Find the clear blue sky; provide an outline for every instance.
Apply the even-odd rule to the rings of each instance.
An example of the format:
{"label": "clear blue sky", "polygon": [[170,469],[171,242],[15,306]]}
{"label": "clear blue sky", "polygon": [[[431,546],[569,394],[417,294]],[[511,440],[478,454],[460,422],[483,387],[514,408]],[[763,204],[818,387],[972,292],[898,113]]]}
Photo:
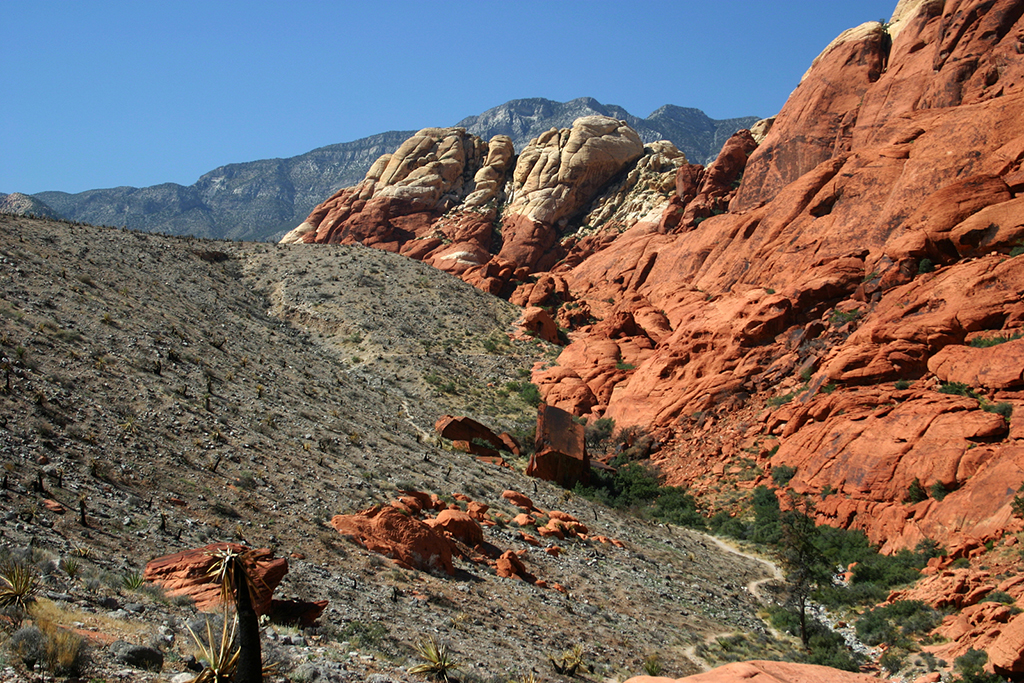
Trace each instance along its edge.
{"label": "clear blue sky", "polygon": [[450,125],[514,98],[541,97],[563,101],[586,95],[644,117],[665,103],[700,108],[713,118],[775,115],[814,57],[843,29],[890,16],[897,0],[700,0],[445,2],[428,0],[355,2],[192,0],[4,0],[0,8],[0,55],[5,98],[0,108],[0,192],[78,191],[123,185],[143,186],[166,182],[191,185],[200,175],[222,164],[301,154],[314,148],[390,130]]}

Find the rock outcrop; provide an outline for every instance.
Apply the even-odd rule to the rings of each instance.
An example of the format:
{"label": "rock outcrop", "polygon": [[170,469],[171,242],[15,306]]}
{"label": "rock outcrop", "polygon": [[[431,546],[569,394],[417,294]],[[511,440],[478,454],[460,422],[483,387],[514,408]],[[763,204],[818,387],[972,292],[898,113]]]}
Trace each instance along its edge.
{"label": "rock outcrop", "polygon": [[678,679],[650,676],[638,676],[627,679],[626,683],[741,683],[752,680],[756,683],[855,683],[877,683],[878,678],[864,674],[842,671],[823,666],[786,662],[764,661],[751,661],[728,664],[703,673]]}
{"label": "rock outcrop", "polygon": [[218,552],[227,551],[242,554],[255,589],[255,608],[258,614],[270,614],[273,592],[288,570],[288,561],[283,558],[274,558],[271,549],[250,550],[244,546],[233,543],[217,543],[156,558],[147,563],[143,575],[144,579],[161,586],[169,596],[187,595],[193,598],[197,609],[206,610],[221,604],[221,586],[209,572],[216,563]]}
{"label": "rock outcrop", "polygon": [[[653,427],[668,445],[655,458],[672,483],[699,486],[739,452],[763,439],[779,438],[779,452],[763,464],[795,467],[794,488],[805,493],[835,491],[818,506],[821,521],[863,529],[889,551],[912,546],[926,536],[954,543],[967,537],[996,538],[1011,524],[1009,503],[1024,477],[1017,413],[1022,407],[1019,335],[1024,324],[1020,300],[1021,164],[1024,153],[1024,70],[1020,3],[963,1],[903,3],[888,27],[873,21],[843,34],[821,53],[762,139],[738,132],[711,166],[679,165],[673,195],[655,225],[642,221],[556,266],[559,288],[545,302],[536,292],[545,275],[519,296],[557,309],[571,339],[555,365],[533,375],[546,402],[581,416],[614,418],[617,426]],[[913,479],[950,495],[914,504],[903,504]],[[966,383],[980,399],[937,392],[942,382]],[[969,346],[979,336],[1012,340],[986,349]],[[744,410],[769,400],[770,415]],[[587,317],[566,316],[564,301]],[[913,392],[894,388],[897,381],[913,382]],[[708,437],[691,438],[694,424]]]}
{"label": "rock outcrop", "polygon": [[450,575],[454,574],[451,546],[447,540],[432,527],[392,506],[378,506],[352,515],[336,515],[331,520],[331,525],[340,533],[368,550],[387,556],[403,568],[445,572]]}
{"label": "rock outcrop", "polygon": [[589,481],[590,469],[584,438],[584,426],[575,422],[570,413],[555,407],[543,404],[539,407],[535,448],[526,470],[527,475],[555,482],[569,489],[577,483]]}

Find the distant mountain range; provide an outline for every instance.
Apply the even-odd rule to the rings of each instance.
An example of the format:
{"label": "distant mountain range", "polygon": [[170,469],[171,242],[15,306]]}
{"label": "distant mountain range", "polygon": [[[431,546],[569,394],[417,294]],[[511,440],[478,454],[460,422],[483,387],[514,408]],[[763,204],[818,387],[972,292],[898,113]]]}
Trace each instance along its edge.
{"label": "distant mountain range", "polygon": [[[90,190],[74,194],[56,191],[33,194],[33,213],[100,225],[125,226],[135,230],[204,237],[249,240],[274,240],[303,221],[313,208],[341,188],[358,183],[376,158],[393,151],[415,131],[390,131],[353,141],[325,146],[295,157],[229,164],[206,173],[192,186],[167,183],[142,188],[124,187]],[[603,105],[592,98],[579,98],[564,103],[538,98],[511,101],[456,123],[486,140],[497,134],[509,135],[520,152],[533,138],[550,129],[569,127],[577,117],[598,114],[625,120],[647,142],[669,139],[693,162],[703,163],[714,158],[724,142],[734,131],[751,126],[759,117],[713,120],[698,109],[665,105],[646,118],[638,118],[616,105]]]}

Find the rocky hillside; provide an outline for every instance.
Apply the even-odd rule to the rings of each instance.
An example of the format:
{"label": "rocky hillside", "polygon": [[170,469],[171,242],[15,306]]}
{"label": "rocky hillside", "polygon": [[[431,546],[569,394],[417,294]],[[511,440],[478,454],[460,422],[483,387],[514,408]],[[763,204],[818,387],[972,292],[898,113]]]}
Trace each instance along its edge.
{"label": "rocky hillside", "polygon": [[[546,401],[587,419],[603,417],[655,431],[666,446],[654,458],[673,483],[690,485],[718,506],[723,482],[754,487],[785,467],[792,492],[814,495],[819,522],[862,530],[887,553],[935,540],[950,550],[946,562],[1014,541],[1021,527],[1010,506],[1024,479],[1024,272],[1024,59],[1024,2],[902,0],[889,23],[870,22],[843,33],[817,57],[775,121],[733,135],[710,166],[690,163],[670,144],[647,144],[624,120],[589,115],[538,137],[511,163],[508,137],[480,138],[455,129],[426,129],[377,162],[362,183],[327,200],[285,239],[292,241],[365,244],[415,257],[556,321],[569,339],[556,362],[532,374]],[[958,641],[952,654],[963,653],[969,641]]]}
{"label": "rocky hillside", "polygon": [[49,218],[57,218],[58,216],[56,212],[43,202],[37,198],[17,192],[8,195],[4,194],[0,194],[0,213],[7,214],[22,215]]}
{"label": "rocky hillside", "polygon": [[[399,669],[416,660],[412,648],[423,634],[437,633],[451,642],[468,676],[504,678],[532,670],[554,676],[548,660],[579,645],[594,679],[638,671],[646,658],[657,654],[666,672],[681,675],[698,671],[691,651],[713,633],[765,633],[747,584],[772,578],[761,562],[722,550],[710,538],[610,511],[542,481],[528,480],[516,469],[479,461],[435,437],[433,423],[446,411],[469,415],[498,430],[532,426],[537,411],[507,386],[552,357],[550,345],[533,339],[509,340],[519,309],[423,264],[360,246],[310,247],[213,242],[0,215],[0,460],[3,466],[1,560],[23,558],[42,579],[45,618],[89,636],[96,675],[105,680],[156,680],[156,675],[113,662],[107,643],[116,639],[159,646],[167,674],[183,670],[194,649],[184,624],[196,618],[187,601],[155,600],[125,582],[154,557],[226,540],[270,548],[289,568],[276,597],[329,602],[316,628],[298,632],[273,626],[265,634],[286,675],[310,659],[327,681],[355,680],[380,671],[401,680],[418,680]],[[467,522],[481,535],[451,558],[453,575],[392,562],[329,526],[332,519],[413,495],[449,509],[428,515]],[[542,536],[537,529],[548,520],[576,519],[568,535]],[[24,680],[12,653],[5,648],[0,680]],[[385,513],[422,529],[407,501]],[[532,500],[529,520],[517,506],[504,491],[525,491]],[[308,666],[292,680],[311,680]]]}
{"label": "rocky hillside", "polygon": [[[396,147],[411,134],[407,131],[391,131],[351,142],[331,145],[294,157],[231,164],[212,170],[190,186],[168,183],[144,188],[124,187],[91,190],[73,194],[56,191],[41,192],[32,197],[50,206],[58,217],[98,225],[124,226],[134,230],[225,239],[256,240],[276,239],[299,223],[323,198],[360,181],[375,159]],[[712,120],[699,110],[666,105],[644,120],[631,115],[620,107],[603,105],[589,97],[563,103],[542,99],[514,100],[457,124],[486,139],[498,134],[511,135],[515,149],[522,150],[531,138],[550,129],[566,126],[581,115],[610,114],[628,121],[646,141],[669,139],[694,159],[713,157],[731,133],[754,122],[755,117],[721,120]]]}

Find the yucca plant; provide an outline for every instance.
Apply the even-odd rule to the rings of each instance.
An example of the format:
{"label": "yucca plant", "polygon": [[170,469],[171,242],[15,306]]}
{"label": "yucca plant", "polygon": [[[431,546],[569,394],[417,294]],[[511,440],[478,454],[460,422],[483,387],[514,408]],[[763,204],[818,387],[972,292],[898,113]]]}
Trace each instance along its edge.
{"label": "yucca plant", "polygon": [[561,675],[574,676],[576,672],[584,663],[584,649],[582,645],[578,644],[565,651],[557,658],[549,656],[549,660],[556,672]]}
{"label": "yucca plant", "polygon": [[221,585],[221,599],[225,605],[234,603],[238,627],[237,638],[238,643],[237,660],[233,680],[237,683],[259,683],[263,680],[264,666],[263,668],[259,629],[259,619],[255,609],[257,587],[253,578],[246,569],[245,563],[251,551],[240,553],[225,547],[212,554],[216,560],[207,574]]}
{"label": "yucca plant", "polygon": [[82,566],[78,559],[72,556],[68,556],[60,560],[59,567],[72,581],[76,580],[81,573]]}
{"label": "yucca plant", "polygon": [[20,625],[21,619],[30,606],[35,600],[40,588],[38,577],[30,568],[20,563],[12,561],[7,561],[0,565],[0,578],[2,582],[0,586],[0,608],[11,609],[16,626]]}
{"label": "yucca plant", "polygon": [[[209,620],[206,621],[206,638],[205,643],[186,623],[186,627],[200,650],[200,658],[206,662],[206,667],[191,683],[224,683],[233,679],[239,658],[240,650],[234,646],[237,619],[233,616],[229,619],[228,610],[224,609],[221,632],[219,638],[215,640]],[[229,621],[231,625],[229,630]]]}
{"label": "yucca plant", "polygon": [[142,573],[136,570],[130,570],[121,575],[121,584],[124,589],[131,591],[137,590],[145,584],[145,580]]}
{"label": "yucca plant", "polygon": [[459,670],[459,662],[455,659],[454,654],[446,642],[440,641],[433,635],[428,635],[420,640],[415,647],[418,655],[425,661],[408,669],[408,673],[424,675],[433,679],[447,683],[456,680],[453,674]]}

